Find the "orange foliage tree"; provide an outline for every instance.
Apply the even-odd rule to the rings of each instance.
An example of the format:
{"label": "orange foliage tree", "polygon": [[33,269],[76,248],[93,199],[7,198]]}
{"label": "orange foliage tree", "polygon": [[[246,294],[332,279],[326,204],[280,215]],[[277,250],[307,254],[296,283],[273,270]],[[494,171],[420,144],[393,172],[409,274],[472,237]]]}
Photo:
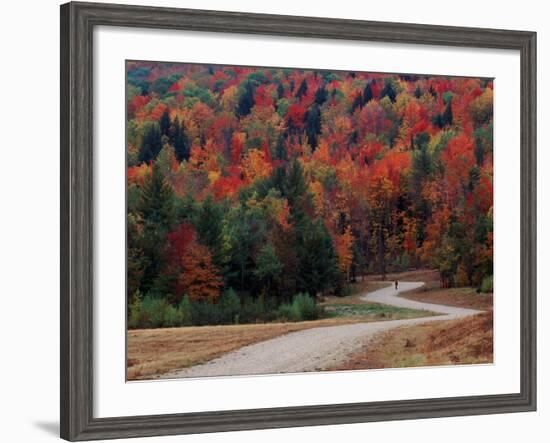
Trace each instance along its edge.
{"label": "orange foliage tree", "polygon": [[177,289],[179,293],[188,295],[191,301],[206,301],[213,302],[218,300],[222,283],[219,272],[212,262],[211,254],[207,247],[196,242],[192,242],[189,246],[183,253],[181,257],[181,273],[178,279]]}

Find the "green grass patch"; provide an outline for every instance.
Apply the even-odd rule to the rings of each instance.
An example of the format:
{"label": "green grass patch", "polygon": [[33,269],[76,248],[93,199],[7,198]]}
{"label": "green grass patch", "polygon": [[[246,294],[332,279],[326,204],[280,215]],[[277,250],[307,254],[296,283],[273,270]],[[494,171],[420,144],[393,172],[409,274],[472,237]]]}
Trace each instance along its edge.
{"label": "green grass patch", "polygon": [[386,319],[393,320],[398,319],[415,318],[436,315],[435,313],[429,311],[412,309],[392,306],[376,303],[367,303],[360,304],[350,304],[340,303],[332,304],[324,306],[325,312],[325,316],[329,318],[356,318],[358,317],[372,319]]}

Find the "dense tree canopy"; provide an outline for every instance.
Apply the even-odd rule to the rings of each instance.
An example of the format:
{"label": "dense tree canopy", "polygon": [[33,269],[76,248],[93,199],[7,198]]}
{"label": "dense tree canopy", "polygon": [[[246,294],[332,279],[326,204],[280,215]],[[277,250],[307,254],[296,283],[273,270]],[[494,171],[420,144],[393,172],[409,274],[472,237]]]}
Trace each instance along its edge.
{"label": "dense tree canopy", "polygon": [[492,137],[493,83],[487,79],[317,71],[309,70],[130,62],[127,69],[128,243],[128,292],[161,297],[176,305],[184,298],[214,302],[229,289],[248,296],[287,301],[295,294],[344,293],[349,282],[368,272],[382,273],[424,266],[439,268],[443,286],[464,285],[480,286],[483,279],[492,275],[493,141]]}

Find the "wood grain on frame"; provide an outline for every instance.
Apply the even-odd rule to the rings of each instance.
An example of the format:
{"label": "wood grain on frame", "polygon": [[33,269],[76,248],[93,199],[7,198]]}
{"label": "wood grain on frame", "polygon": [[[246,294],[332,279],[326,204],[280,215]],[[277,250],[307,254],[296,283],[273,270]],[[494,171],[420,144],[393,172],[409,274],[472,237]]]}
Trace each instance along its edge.
{"label": "wood grain on frame", "polygon": [[[536,409],[536,33],[531,32],[289,16],[84,3],[69,3],[61,6],[61,182],[61,414],[61,437],[70,441],[289,427],[526,411]],[[93,27],[98,25],[184,30],[226,32],[312,38],[321,38],[519,50],[521,59],[521,366],[521,393],[511,394],[428,399],[194,413],[102,418],[93,418],[93,194],[93,130],[92,77]]]}

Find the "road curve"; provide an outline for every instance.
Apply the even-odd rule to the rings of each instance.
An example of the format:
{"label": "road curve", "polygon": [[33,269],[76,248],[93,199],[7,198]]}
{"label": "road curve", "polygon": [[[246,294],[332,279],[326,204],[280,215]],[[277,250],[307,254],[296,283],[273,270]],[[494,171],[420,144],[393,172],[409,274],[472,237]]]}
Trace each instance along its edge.
{"label": "road curve", "polygon": [[422,286],[425,282],[399,282],[398,291],[393,285],[362,295],[362,300],[401,307],[435,312],[442,315],[409,319],[369,322],[345,325],[318,327],[291,333],[244,347],[202,364],[169,372],[160,376],[160,378],[172,378],[289,373],[319,371],[346,361],[350,354],[359,349],[378,333],[400,327],[435,321],[456,319],[477,314],[483,311],[410,300],[398,296],[399,293],[412,290]]}

